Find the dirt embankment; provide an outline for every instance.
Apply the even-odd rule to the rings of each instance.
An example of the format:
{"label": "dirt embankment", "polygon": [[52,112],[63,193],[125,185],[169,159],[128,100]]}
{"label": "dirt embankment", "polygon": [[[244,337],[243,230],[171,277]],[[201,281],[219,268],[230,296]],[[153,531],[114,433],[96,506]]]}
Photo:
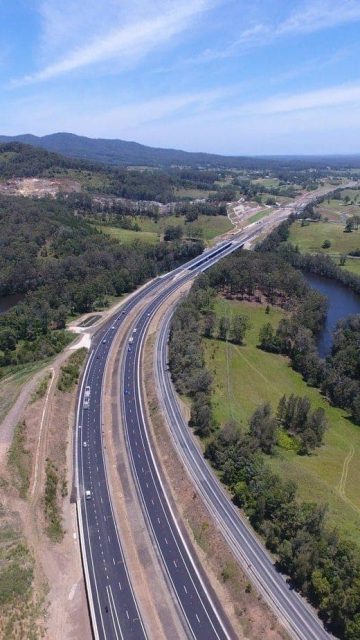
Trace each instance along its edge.
{"label": "dirt embankment", "polygon": [[[236,560],[200,496],[195,492],[194,487],[176,451],[162,411],[154,381],[154,347],[159,323],[165,312],[164,305],[152,322],[145,348],[143,372],[143,380],[147,401],[147,407],[152,429],[151,436],[156,453],[160,461],[165,481],[175,509],[178,513],[192,544],[199,563],[205,570],[206,574],[234,629],[239,640],[257,640],[262,637],[268,640],[288,640],[288,635],[255,588],[251,584]],[[167,305],[173,304],[174,299],[169,299]]]}
{"label": "dirt embankment", "polygon": [[28,403],[20,402],[13,407],[12,419],[16,418],[18,423],[2,467],[0,490],[0,538],[6,540],[6,546],[1,548],[0,557],[9,576],[9,589],[5,590],[0,580],[0,597],[4,602],[0,612],[0,640],[46,638],[50,640],[91,639],[91,634],[87,612],[77,534],[75,505],[69,503],[68,490],[72,480],[72,438],[76,389],[74,385],[71,391],[63,392],[57,388],[61,367],[69,357],[70,351],[66,350],[31,383],[23,391]]}

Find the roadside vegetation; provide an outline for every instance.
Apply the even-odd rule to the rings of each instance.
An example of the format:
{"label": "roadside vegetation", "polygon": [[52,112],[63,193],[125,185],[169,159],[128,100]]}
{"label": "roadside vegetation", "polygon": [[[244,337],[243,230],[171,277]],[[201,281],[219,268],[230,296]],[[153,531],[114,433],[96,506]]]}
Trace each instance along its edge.
{"label": "roadside vegetation", "polygon": [[1,422],[17,398],[23,385],[46,364],[46,361],[40,360],[36,362],[23,365],[17,365],[0,368],[0,422]]}
{"label": "roadside vegetation", "polygon": [[17,640],[24,638],[28,640],[39,640],[43,635],[38,623],[41,612],[41,601],[37,601],[33,591],[34,571],[34,559],[21,534],[19,522],[15,514],[7,510],[4,505],[0,504],[0,563],[1,567],[0,576],[0,640]]}
{"label": "roadside vegetation", "polygon": [[16,426],[12,442],[8,452],[8,465],[14,485],[17,489],[21,498],[25,499],[27,496],[27,492],[29,487],[31,468],[31,455],[26,446],[26,424],[24,420]]}
{"label": "roadside vegetation", "polygon": [[[279,568],[290,575],[296,588],[303,592],[319,610],[321,616],[335,634],[347,640],[358,638],[360,597],[359,589],[360,567],[358,540],[359,514],[356,469],[350,471],[353,490],[348,492],[349,478],[342,477],[341,468],[349,452],[348,436],[353,436],[353,446],[360,446],[356,427],[345,419],[339,424],[340,411],[331,407],[313,386],[317,376],[313,340],[326,311],[325,301],[308,287],[299,273],[274,254],[251,254],[243,253],[225,259],[196,281],[188,299],[179,306],[172,323],[169,362],[177,390],[191,398],[191,418],[189,423],[202,438],[205,453],[233,494],[235,502],[247,513],[253,526],[264,538],[268,547],[277,557]],[[234,340],[234,320],[240,317],[244,329],[240,340]],[[335,497],[327,507],[326,502],[333,492]],[[349,590],[354,594],[352,604],[348,600]],[[302,378],[307,376],[312,388]],[[225,416],[220,407],[226,407]]]}
{"label": "roadside vegetation", "polygon": [[61,489],[59,486],[59,475],[57,467],[51,459],[47,459],[46,464],[46,475],[44,497],[44,511],[47,525],[46,528],[46,532],[49,538],[54,542],[60,542],[64,535],[64,530],[62,524],[62,520],[60,504]]}
{"label": "roadside vegetation", "polygon": [[47,372],[40,381],[31,398],[31,402],[35,402],[40,399],[41,399],[46,395],[49,384],[50,381],[52,376],[51,372]]}
{"label": "roadside vegetation", "polygon": [[61,391],[65,392],[69,392],[73,390],[75,386],[78,382],[81,368],[87,354],[87,349],[83,348],[74,351],[69,357],[66,363],[61,366],[60,373],[57,384],[57,388]]}

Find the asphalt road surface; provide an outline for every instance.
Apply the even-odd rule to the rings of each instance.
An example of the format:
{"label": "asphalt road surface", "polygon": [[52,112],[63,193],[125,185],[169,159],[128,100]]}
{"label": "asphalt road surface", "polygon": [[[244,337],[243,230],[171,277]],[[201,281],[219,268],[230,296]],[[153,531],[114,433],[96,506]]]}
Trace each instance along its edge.
{"label": "asphalt road surface", "polygon": [[[158,278],[135,294],[123,308],[96,334],[82,379],[78,400],[75,448],[75,469],[77,493],[77,511],[84,572],[94,637],[103,640],[141,640],[147,636],[126,566],[112,506],[103,454],[102,427],[102,393],[105,367],[111,345],[126,313],[151,292],[160,291],[145,313],[140,314],[130,347],[123,362],[123,388],[119,390],[126,423],[126,435],[136,486],[151,534],[164,564],[164,569],[177,600],[190,637],[200,640],[226,639],[232,635],[221,610],[209,593],[193,562],[163,489],[147,437],[146,421],[142,408],[140,385],[140,353],[145,332],[151,316],[168,294],[224,256],[230,253],[264,229],[270,222],[266,219],[228,241],[224,242],[170,273]],[[274,594],[278,592],[282,601],[281,608],[305,626],[304,635],[293,636],[308,640],[328,638],[317,621],[316,635],[307,632],[309,612],[300,598],[286,587],[282,576],[277,573],[252,532],[247,531],[248,544],[254,549],[254,566],[267,564],[264,578],[270,601],[274,604]],[[218,495],[223,511],[222,520],[228,523],[235,515],[227,513],[225,495]],[[234,530],[233,535],[239,536],[238,544],[243,545],[244,532],[240,534]],[[270,221],[283,219],[284,215],[280,211]],[[211,474],[202,481],[211,484]]]}
{"label": "asphalt road surface", "polygon": [[157,339],[157,377],[167,421],[170,426],[176,448],[190,474],[197,489],[221,528],[233,551],[247,571],[251,579],[256,582],[266,599],[277,611],[281,619],[285,620],[293,637],[303,640],[329,640],[330,636],[325,630],[320,620],[300,596],[291,588],[284,578],[276,569],[268,554],[253,532],[241,518],[239,510],[235,508],[200,451],[183,417],[171,379],[167,364],[167,342],[172,312],[168,313],[163,322]]}
{"label": "asphalt road surface", "polygon": [[[78,515],[80,538],[87,591],[94,637],[109,640],[115,639],[140,640],[147,637],[126,566],[112,506],[103,453],[102,428],[102,392],[105,366],[112,342],[127,313],[145,296],[159,288],[163,290],[167,283],[187,268],[183,266],[167,276],[160,277],[136,294],[97,335],[92,347],[84,373],[78,399],[76,430],[75,459]],[[169,546],[175,538],[169,534],[163,537],[163,548],[160,552],[166,562],[168,574],[177,582],[181,579],[183,595],[181,603],[186,620],[196,621],[197,628],[193,638],[227,638],[216,615],[212,614],[213,606],[203,588],[182,541],[178,539],[176,549]],[[193,605],[196,591],[202,603],[207,603],[209,629],[203,633],[206,614],[199,608],[194,609]],[[163,517],[167,519],[166,526],[177,529],[169,512],[163,510]],[[161,487],[152,487],[155,497],[149,497],[149,509],[152,505],[151,500],[159,499]],[[200,258],[206,261],[219,249],[215,248]],[[144,495],[149,496],[145,480],[140,489]],[[145,453],[141,451],[144,466],[148,463]],[[139,460],[135,444],[132,456]],[[181,558],[186,558],[189,565],[186,570]],[[181,573],[184,569],[188,574],[183,581]],[[153,526],[159,525],[156,514]],[[227,252],[234,248],[227,244]],[[194,277],[190,271],[186,277]],[[197,262],[198,258],[187,265]],[[207,633],[210,628],[214,631]]]}

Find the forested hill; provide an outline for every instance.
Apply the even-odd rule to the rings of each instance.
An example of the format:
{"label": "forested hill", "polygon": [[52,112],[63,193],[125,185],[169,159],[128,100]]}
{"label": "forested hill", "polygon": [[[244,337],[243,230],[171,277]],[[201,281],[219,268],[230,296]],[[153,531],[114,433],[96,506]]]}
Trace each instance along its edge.
{"label": "forested hill", "polygon": [[229,157],[204,153],[195,153],[172,149],[155,148],[143,145],[136,142],[112,139],[93,139],[69,133],[56,133],[50,135],[39,137],[29,134],[14,136],[0,136],[0,142],[18,142],[35,146],[70,157],[94,161],[117,166],[137,165],[168,167],[173,165],[180,166],[188,166],[250,168],[255,168],[260,164],[258,159],[234,157]]}
{"label": "forested hill", "polygon": [[46,175],[49,170],[64,169],[89,169],[95,167],[94,163],[90,163],[83,160],[75,159],[71,159],[49,151],[18,142],[4,143],[0,142],[0,178],[29,177],[38,177]]}
{"label": "forested hill", "polygon": [[70,157],[83,159],[117,166],[138,165],[168,167],[174,165],[178,166],[239,168],[252,169],[264,169],[274,167],[295,167],[299,168],[313,166],[323,167],[330,166],[337,167],[360,166],[360,156],[345,157],[268,157],[264,158],[256,157],[225,156],[213,154],[188,152],[180,150],[149,147],[135,142],[113,139],[94,139],[69,133],[57,133],[40,137],[29,134],[14,136],[0,136],[0,142],[20,142],[38,147]]}

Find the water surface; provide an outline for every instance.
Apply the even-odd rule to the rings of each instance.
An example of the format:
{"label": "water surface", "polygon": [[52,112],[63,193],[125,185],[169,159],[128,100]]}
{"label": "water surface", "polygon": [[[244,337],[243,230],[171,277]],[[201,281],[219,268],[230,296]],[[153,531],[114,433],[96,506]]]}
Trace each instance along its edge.
{"label": "water surface", "polygon": [[9,309],[14,306],[24,298],[24,294],[13,294],[13,295],[2,297],[0,297],[0,314],[1,314],[5,312]]}
{"label": "water surface", "polygon": [[338,321],[350,315],[356,314],[360,314],[360,296],[355,293],[349,288],[334,280],[313,274],[303,273],[304,276],[309,285],[320,293],[327,296],[328,300],[328,312],[324,327],[320,333],[317,340],[317,346],[319,354],[322,358],[326,357],[330,352],[332,345],[332,334]]}

